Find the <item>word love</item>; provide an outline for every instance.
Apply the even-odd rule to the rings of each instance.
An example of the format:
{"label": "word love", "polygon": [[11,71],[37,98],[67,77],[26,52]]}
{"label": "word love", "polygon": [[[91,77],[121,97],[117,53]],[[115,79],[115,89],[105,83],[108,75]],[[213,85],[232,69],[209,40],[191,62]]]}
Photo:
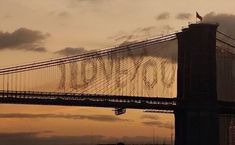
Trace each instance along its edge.
{"label": "word love", "polygon": [[[130,51],[124,54],[113,54],[106,56],[102,56],[77,62],[73,62],[69,64],[64,64],[60,65],[61,78],[59,84],[60,89],[66,87],[66,82],[69,82],[69,87],[73,89],[86,88],[91,85],[94,85],[94,82],[101,78],[105,80],[105,83],[114,82],[116,88],[122,88],[126,86],[128,82],[134,82],[132,81],[141,82],[144,84],[146,88],[150,89],[154,88],[160,79],[160,83],[165,87],[171,87],[175,82],[175,78],[176,66],[171,59],[167,59],[163,60],[157,57],[148,56],[145,50],[138,54],[134,54]],[[140,78],[142,80],[135,81]],[[125,78],[125,80],[122,79]]]}

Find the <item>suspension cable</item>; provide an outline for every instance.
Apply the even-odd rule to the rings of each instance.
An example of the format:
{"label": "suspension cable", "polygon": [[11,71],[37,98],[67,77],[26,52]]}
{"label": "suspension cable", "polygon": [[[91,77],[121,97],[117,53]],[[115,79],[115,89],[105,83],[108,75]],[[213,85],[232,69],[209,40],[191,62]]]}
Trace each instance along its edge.
{"label": "suspension cable", "polygon": [[229,38],[230,38],[230,39],[235,41],[235,38],[232,37],[225,33],[218,30],[217,31],[218,33],[223,35]]}

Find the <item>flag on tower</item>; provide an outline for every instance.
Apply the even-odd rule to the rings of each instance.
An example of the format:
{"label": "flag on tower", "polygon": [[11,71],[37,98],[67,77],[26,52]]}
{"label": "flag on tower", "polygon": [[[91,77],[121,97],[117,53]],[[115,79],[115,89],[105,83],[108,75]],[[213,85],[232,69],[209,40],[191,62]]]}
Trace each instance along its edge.
{"label": "flag on tower", "polygon": [[196,18],[198,18],[201,22],[203,18],[203,17],[198,14],[198,12],[196,12]]}

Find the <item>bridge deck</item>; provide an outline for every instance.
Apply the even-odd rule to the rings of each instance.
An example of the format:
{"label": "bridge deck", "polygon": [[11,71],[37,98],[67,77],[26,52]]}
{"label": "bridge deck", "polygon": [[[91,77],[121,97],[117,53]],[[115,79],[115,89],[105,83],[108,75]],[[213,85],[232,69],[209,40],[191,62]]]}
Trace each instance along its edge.
{"label": "bridge deck", "polygon": [[149,97],[126,96],[105,95],[93,94],[68,93],[50,92],[48,92],[16,91],[0,91],[0,102],[2,103],[13,104],[25,104],[48,105],[52,105],[75,106],[82,106],[99,107],[116,108],[120,108],[143,109],[151,109],[156,110],[173,111],[175,108],[176,103],[175,98],[171,98]]}
{"label": "bridge deck", "polygon": [[[11,104],[17,104],[50,105],[73,106],[101,107],[108,108],[121,108],[140,109],[144,109],[155,110],[169,113],[173,113],[179,106],[177,106],[177,98],[149,97],[127,96],[108,95],[98,94],[90,94],[74,93],[52,92],[46,92],[24,91],[0,91],[0,103]],[[219,113],[226,114],[235,114],[235,102],[218,101],[218,109]]]}

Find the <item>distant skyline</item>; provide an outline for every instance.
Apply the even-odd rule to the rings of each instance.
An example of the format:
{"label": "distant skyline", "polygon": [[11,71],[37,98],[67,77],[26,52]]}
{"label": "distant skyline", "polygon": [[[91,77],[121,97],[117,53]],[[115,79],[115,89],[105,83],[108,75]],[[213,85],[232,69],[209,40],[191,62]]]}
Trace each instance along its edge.
{"label": "distant skyline", "polygon": [[[203,0],[196,1],[190,0],[181,0],[177,1],[165,0],[49,0],[0,0],[0,63],[0,67],[39,60],[64,56],[118,45],[124,42],[144,39],[181,30],[181,28],[195,22],[196,11],[204,17],[204,21],[219,22],[222,29],[235,37],[235,8],[234,10],[235,1],[231,0],[224,1],[222,0],[207,1]],[[22,145],[50,145],[58,143],[58,145],[70,145],[76,143],[89,143],[107,141],[136,141],[151,142],[153,138],[153,134],[161,140],[169,140],[171,133],[171,127],[174,122],[174,116],[163,114],[151,114],[138,110],[127,110],[126,114],[119,116],[114,116],[114,112],[110,109],[78,107],[42,106],[12,105],[6,105],[0,104],[0,141],[4,140],[4,145],[15,145],[22,141]]]}

